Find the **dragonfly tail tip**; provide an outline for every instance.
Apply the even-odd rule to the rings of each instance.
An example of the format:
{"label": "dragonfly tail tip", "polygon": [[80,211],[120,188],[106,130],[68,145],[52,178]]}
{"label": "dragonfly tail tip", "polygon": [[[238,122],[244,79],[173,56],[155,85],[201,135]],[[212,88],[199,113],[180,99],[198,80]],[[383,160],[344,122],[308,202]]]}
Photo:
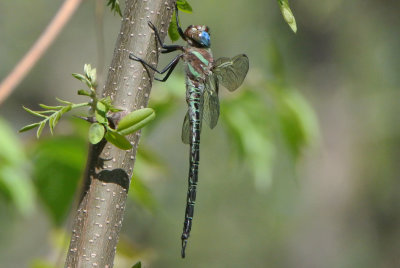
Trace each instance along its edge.
{"label": "dragonfly tail tip", "polygon": [[185,251],[187,243],[187,240],[182,240],[182,244],[181,257],[184,258],[185,258]]}

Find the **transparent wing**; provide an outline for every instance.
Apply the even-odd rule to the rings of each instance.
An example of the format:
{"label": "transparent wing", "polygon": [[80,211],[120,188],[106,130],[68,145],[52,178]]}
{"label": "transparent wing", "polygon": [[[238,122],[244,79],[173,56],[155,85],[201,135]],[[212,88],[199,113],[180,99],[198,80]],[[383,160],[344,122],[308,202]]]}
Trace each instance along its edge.
{"label": "transparent wing", "polygon": [[[189,112],[188,110],[185,116],[182,128],[181,138],[183,143],[186,144],[190,144],[191,136],[190,125],[189,116]],[[203,112],[204,102],[204,98],[202,97],[200,101],[200,134],[201,132],[202,124]]]}
{"label": "transparent wing", "polygon": [[213,68],[213,72],[217,77],[219,82],[230,91],[236,90],[242,83],[247,74],[249,67],[249,62],[248,57],[244,54],[240,54],[231,59],[223,57],[216,60]]}
{"label": "transparent wing", "polygon": [[220,111],[220,107],[218,93],[218,80],[214,77],[216,76],[212,75],[208,77],[204,93],[204,100],[203,117],[204,119],[211,129],[213,129],[216,125],[218,121]]}

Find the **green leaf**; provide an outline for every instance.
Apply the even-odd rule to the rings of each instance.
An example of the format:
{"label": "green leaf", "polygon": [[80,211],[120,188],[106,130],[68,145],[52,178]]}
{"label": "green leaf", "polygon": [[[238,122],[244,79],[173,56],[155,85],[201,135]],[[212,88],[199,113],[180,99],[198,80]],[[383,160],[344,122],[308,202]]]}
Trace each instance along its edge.
{"label": "green leaf", "polygon": [[118,132],[123,135],[127,135],[132,133],[142,128],[155,118],[155,112],[153,109],[149,108],[144,108],[132,112],[122,118],[118,124],[117,129]]}
{"label": "green leaf", "polygon": [[82,82],[83,82],[90,88],[92,85],[90,81],[83,75],[77,73],[73,73],[72,76],[74,77]]}
{"label": "green leaf", "polygon": [[109,3],[108,1],[107,6],[110,6],[112,11],[114,11],[114,14],[117,13],[122,17],[122,15],[119,2],[118,0],[109,0]]}
{"label": "green leaf", "polygon": [[107,97],[100,99],[99,102],[103,103],[107,108],[111,106],[112,105],[112,101],[110,97],[111,96],[107,96]]}
{"label": "green leaf", "polygon": [[[172,42],[177,41],[180,37],[179,33],[178,32],[176,21],[175,19],[172,19],[169,26],[168,33],[169,36]],[[175,9],[172,16],[174,18],[175,16],[175,11],[176,13]]]}
{"label": "green leaf", "polygon": [[93,68],[91,71],[90,76],[93,87],[94,86],[96,85],[96,81],[97,77],[96,68]]}
{"label": "green leaf", "polygon": [[103,138],[105,133],[105,131],[104,126],[98,123],[92,123],[89,129],[89,135],[88,133],[90,143],[95,144],[99,143]]}
{"label": "green leaf", "polygon": [[40,107],[44,109],[53,110],[57,110],[62,108],[64,106],[50,106],[42,104],[39,104]]}
{"label": "green leaf", "polygon": [[78,90],[78,94],[77,92],[78,95],[91,96],[91,93],[83,89]]}
{"label": "green leaf", "polygon": [[[178,0],[176,3],[179,10],[180,10],[187,13],[192,13],[192,8],[189,3],[185,0]],[[175,16],[171,17],[174,18],[174,17]]]}
{"label": "green leaf", "polygon": [[96,70],[94,67],[93,70],[90,64],[85,64],[84,67],[84,71],[86,78],[90,81],[91,87],[95,87],[94,86],[96,83]]}
{"label": "green leaf", "polygon": [[103,102],[99,101],[98,100],[96,107],[95,115],[96,119],[99,123],[107,124],[108,122],[106,114],[107,114],[108,109],[106,105]]}
{"label": "green leaf", "polygon": [[49,126],[51,134],[53,135],[53,131],[55,126],[55,121],[57,116],[51,116],[49,120]]}
{"label": "green leaf", "polygon": [[56,98],[57,101],[64,104],[68,105],[72,105],[72,103],[68,101],[63,100],[58,98]]}
{"label": "green leaf", "polygon": [[140,261],[138,262],[131,267],[133,268],[141,268],[141,262]]}
{"label": "green leaf", "polygon": [[42,132],[42,131],[46,124],[46,121],[42,121],[39,126],[37,132],[37,138],[39,138]]}
{"label": "green leaf", "polygon": [[109,110],[114,113],[117,112],[123,111],[123,109],[118,108],[112,105],[109,107]]}
{"label": "green leaf", "polygon": [[108,96],[105,98],[103,98],[98,101],[105,105],[107,112],[109,111],[113,112],[117,112],[122,111],[122,109],[116,108],[116,107],[112,105],[112,101],[110,97]]}
{"label": "green leaf", "polygon": [[89,64],[84,64],[84,71],[86,78],[90,79],[91,67],[91,65]]}
{"label": "green leaf", "polygon": [[295,18],[289,6],[288,0],[278,0],[278,4],[280,5],[280,9],[283,16],[283,17],[290,27],[295,34],[297,31],[297,26]]}
{"label": "green leaf", "polygon": [[70,105],[65,106],[59,111],[61,114],[62,115],[67,112],[71,110],[72,106],[72,103],[70,103]]}
{"label": "green leaf", "polygon": [[117,147],[123,150],[128,150],[132,148],[132,146],[130,142],[123,136],[120,134],[116,132],[111,130],[112,129],[107,129],[107,131],[104,137],[105,137],[107,141],[108,141]]}
{"label": "green leaf", "polygon": [[31,110],[28,108],[24,106],[23,105],[23,109],[29,113],[36,116],[44,118],[47,118],[48,116],[40,114],[41,113]]}
{"label": "green leaf", "polygon": [[62,114],[61,112],[56,112],[58,113],[53,114],[50,119],[49,122],[49,124],[51,131],[54,129],[60,118]]}
{"label": "green leaf", "polygon": [[40,122],[36,123],[34,123],[26,126],[20,129],[19,131],[20,133],[23,132],[30,130],[40,125]]}

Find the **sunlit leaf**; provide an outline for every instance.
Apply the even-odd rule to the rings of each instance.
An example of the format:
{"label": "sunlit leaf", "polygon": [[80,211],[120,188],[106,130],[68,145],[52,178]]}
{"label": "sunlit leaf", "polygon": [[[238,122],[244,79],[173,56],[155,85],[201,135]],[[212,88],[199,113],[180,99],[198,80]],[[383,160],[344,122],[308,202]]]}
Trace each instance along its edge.
{"label": "sunlit leaf", "polygon": [[57,122],[55,122],[57,116],[51,116],[49,120],[49,126],[51,134],[53,134],[53,131],[55,126]]}
{"label": "sunlit leaf", "polygon": [[283,17],[290,27],[295,34],[297,31],[297,27],[295,18],[289,6],[288,0],[277,0],[279,4],[281,12],[283,16]]}
{"label": "sunlit leaf", "polygon": [[51,118],[51,123],[53,130],[54,128],[58,122],[61,117],[62,113],[59,112],[59,113],[54,114]]}
{"label": "sunlit leaf", "polygon": [[61,103],[68,105],[72,105],[72,103],[68,101],[63,100],[58,98],[55,99]]}
{"label": "sunlit leaf", "polygon": [[132,112],[122,118],[118,124],[117,130],[120,134],[125,135],[131,134],[132,133],[140,129],[146,125],[155,118],[155,113],[153,109],[149,108],[144,108]]}
{"label": "sunlit leaf", "polygon": [[98,123],[94,123],[90,125],[89,132],[88,134],[90,143],[95,144],[99,143],[103,138],[105,133],[105,131],[104,126]]}
{"label": "sunlit leaf", "polygon": [[41,104],[39,104],[40,107],[44,109],[51,110],[57,110],[62,108],[62,106],[52,106]]}
{"label": "sunlit leaf", "polygon": [[42,131],[44,128],[46,124],[46,121],[42,121],[39,126],[37,132],[36,136],[38,137],[36,138],[39,138],[42,132]]}
{"label": "sunlit leaf", "polygon": [[73,73],[72,76],[84,83],[89,87],[91,87],[91,82],[83,75],[77,73]]}
{"label": "sunlit leaf", "polygon": [[84,72],[86,77],[89,81],[90,82],[90,86],[88,87],[94,87],[96,83],[96,70],[94,67],[93,70],[90,64],[85,64],[84,67]]}
{"label": "sunlit leaf", "polygon": [[29,113],[36,116],[44,118],[48,118],[47,117],[46,115],[43,115],[26,107],[24,106],[23,105],[23,109]]}
{"label": "sunlit leaf", "polygon": [[95,113],[96,119],[99,123],[106,123],[108,122],[107,117],[106,115],[108,110],[106,105],[102,102],[98,101],[100,102],[97,102],[96,109]]}
{"label": "sunlit leaf", "polygon": [[26,126],[20,129],[19,132],[24,132],[34,128],[40,125],[40,122],[36,123],[34,123]]}

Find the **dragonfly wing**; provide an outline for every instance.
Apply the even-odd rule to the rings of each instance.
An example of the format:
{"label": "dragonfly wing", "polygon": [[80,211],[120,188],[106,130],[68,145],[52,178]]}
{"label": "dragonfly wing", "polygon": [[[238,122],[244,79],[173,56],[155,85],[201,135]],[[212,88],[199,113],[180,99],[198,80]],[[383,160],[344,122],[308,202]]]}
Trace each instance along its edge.
{"label": "dragonfly wing", "polygon": [[189,112],[187,112],[185,116],[182,128],[182,132],[181,137],[183,143],[185,144],[189,144],[190,142],[190,127],[189,116]]}
{"label": "dragonfly wing", "polygon": [[231,59],[223,57],[216,60],[213,68],[213,72],[217,77],[219,82],[230,91],[236,90],[242,83],[247,74],[249,67],[249,62],[248,57],[244,54],[240,54]]}
{"label": "dragonfly wing", "polygon": [[206,85],[206,89],[204,93],[204,100],[203,117],[204,119],[211,129],[213,129],[216,125],[218,121],[220,111],[220,107],[218,93],[218,81],[215,77],[214,75],[210,76],[209,75]]}

